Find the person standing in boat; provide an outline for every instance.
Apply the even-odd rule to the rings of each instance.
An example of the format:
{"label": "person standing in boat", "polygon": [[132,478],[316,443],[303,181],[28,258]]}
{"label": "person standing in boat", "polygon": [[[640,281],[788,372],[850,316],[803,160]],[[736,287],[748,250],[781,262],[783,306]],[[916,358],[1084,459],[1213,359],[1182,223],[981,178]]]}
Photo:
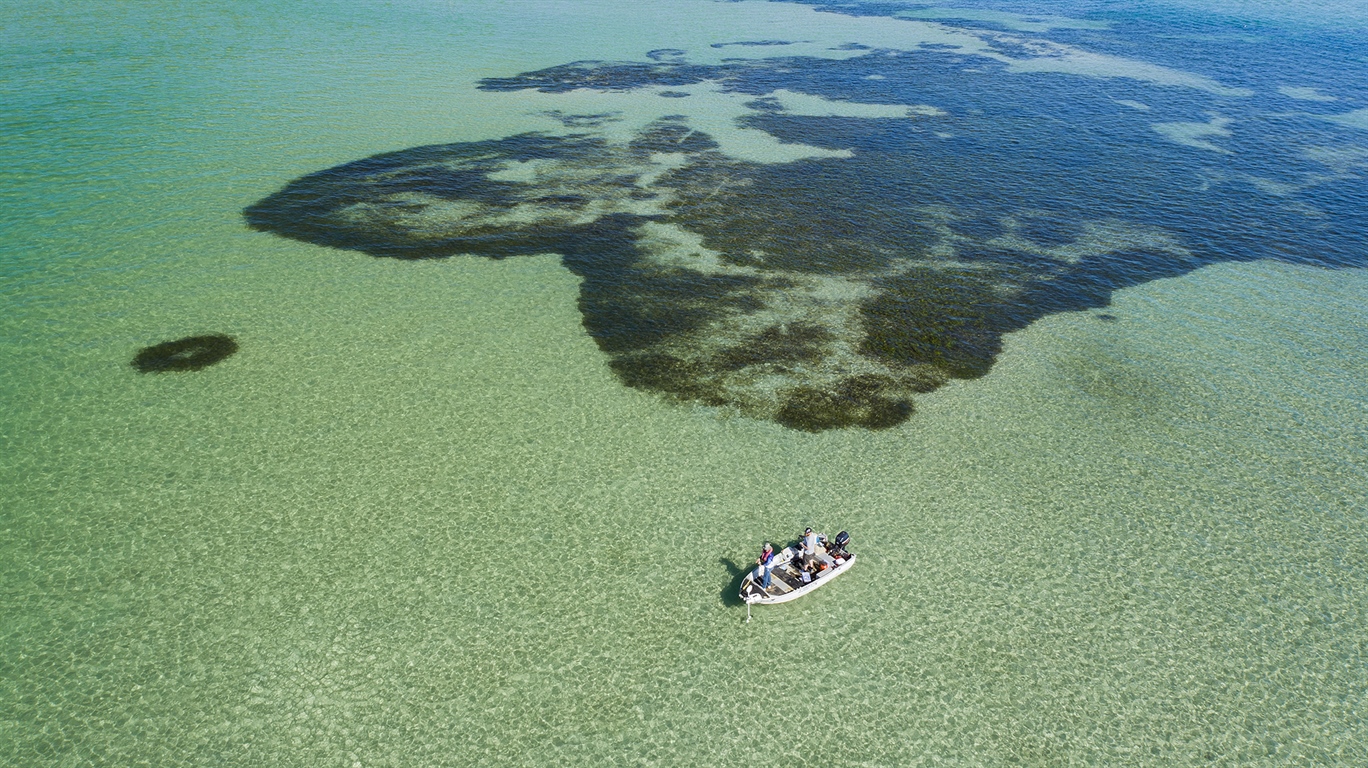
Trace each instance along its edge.
{"label": "person standing in boat", "polygon": [[772,545],[766,541],[763,547],[760,557],[756,560],[757,566],[757,573],[760,579],[760,586],[762,590],[767,591],[771,583],[773,565],[774,553]]}
{"label": "person standing in boat", "polygon": [[803,533],[801,552],[802,565],[805,570],[815,573],[823,562],[830,562],[825,552],[825,537],[814,532],[812,528],[808,526]]}
{"label": "person standing in boat", "polygon": [[802,539],[802,563],[804,570],[810,570],[815,569],[817,562],[817,558],[818,536],[811,527],[806,527]]}

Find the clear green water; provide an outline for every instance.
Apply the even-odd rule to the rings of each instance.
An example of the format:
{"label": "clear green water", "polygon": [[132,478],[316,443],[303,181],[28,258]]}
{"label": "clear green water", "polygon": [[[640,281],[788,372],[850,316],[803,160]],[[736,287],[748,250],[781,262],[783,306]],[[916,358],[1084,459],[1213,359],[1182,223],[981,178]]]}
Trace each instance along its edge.
{"label": "clear green water", "polygon": [[[1368,523],[1368,273],[1272,262],[1226,263],[1116,293],[1106,323],[1086,312],[1051,315],[1010,336],[989,376],[953,383],[919,400],[917,417],[895,430],[803,433],[622,387],[581,325],[576,279],[554,256],[408,263],[338,252],[247,231],[240,211],[299,175],[387,150],[544,128],[517,95],[476,91],[476,81],[587,58],[635,60],[666,46],[713,56],[770,54],[707,47],[728,40],[864,35],[869,45],[889,44],[910,22],[840,17],[783,4],[445,3],[19,3],[3,10],[0,212],[0,763],[19,765],[260,765],[835,764],[1358,765],[1368,762]],[[760,541],[794,535],[807,523],[852,530],[861,566],[806,600],[746,616],[730,595]],[[194,375],[139,376],[127,364],[139,346],[210,331],[235,335],[240,353]]]}

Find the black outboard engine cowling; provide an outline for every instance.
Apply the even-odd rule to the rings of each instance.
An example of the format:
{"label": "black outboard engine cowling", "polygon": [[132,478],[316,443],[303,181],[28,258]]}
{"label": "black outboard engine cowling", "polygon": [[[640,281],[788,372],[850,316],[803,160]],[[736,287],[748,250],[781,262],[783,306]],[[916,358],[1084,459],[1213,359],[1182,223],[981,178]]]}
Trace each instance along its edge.
{"label": "black outboard engine cowling", "polygon": [[834,557],[847,557],[848,553],[846,547],[850,539],[848,532],[842,530],[834,539],[830,540],[827,548],[830,555]]}

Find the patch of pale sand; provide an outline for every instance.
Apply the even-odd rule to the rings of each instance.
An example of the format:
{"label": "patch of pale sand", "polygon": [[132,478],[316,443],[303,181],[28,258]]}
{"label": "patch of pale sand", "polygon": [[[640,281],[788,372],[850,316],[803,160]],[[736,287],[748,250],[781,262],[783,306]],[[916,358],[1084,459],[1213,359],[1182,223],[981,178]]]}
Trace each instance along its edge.
{"label": "patch of pale sand", "polygon": [[649,221],[635,228],[638,246],[652,263],[665,268],[685,269],[706,275],[723,273],[738,274],[752,274],[755,270],[722,262],[720,253],[705,246],[703,236],[685,229],[676,224],[653,221]]}
{"label": "patch of pale sand", "polygon": [[[593,107],[593,100],[616,106],[635,102],[640,92],[575,96],[524,91],[479,91],[481,78],[500,77],[580,60],[642,61],[652,49],[673,48],[685,51],[682,61],[713,66],[728,60],[764,60],[779,56],[846,59],[872,55],[870,50],[849,46],[854,42],[879,52],[910,52],[928,45],[962,55],[989,58],[1006,64],[1010,72],[1053,72],[1100,78],[1125,78],[1165,85],[1194,88],[1226,96],[1248,96],[1248,90],[1227,87],[1209,78],[1132,59],[1089,52],[1075,47],[996,32],[973,32],[929,21],[881,17],[854,17],[791,4],[759,2],[727,3],[681,0],[669,3],[644,2],[627,15],[605,4],[584,3],[554,23],[520,29],[519,56],[503,59],[491,54],[479,68],[456,69],[431,96],[420,124],[394,140],[413,144],[492,139],[536,129],[559,134],[571,130],[548,115],[534,115],[559,100],[568,103],[567,114],[603,115],[614,110]],[[698,114],[718,105],[700,103],[695,99],[661,99],[652,91],[650,108],[640,103],[618,131],[624,133],[665,114]],[[829,150],[783,148],[754,134],[736,133],[731,146],[752,156],[783,157],[821,156]],[[776,48],[769,46],[710,48],[713,43],[741,39],[781,39],[802,41]],[[687,26],[676,23],[682,16],[692,20]]]}
{"label": "patch of pale sand", "polygon": [[1287,197],[1303,189],[1302,185],[1291,184],[1249,174],[1242,174],[1240,177],[1260,192],[1277,197]]}
{"label": "patch of pale sand", "polygon": [[[668,47],[685,50],[687,62],[717,66],[725,61],[774,59],[776,50],[769,46],[710,48],[713,43],[743,36],[800,40],[782,47],[782,56],[845,59],[871,55],[870,51],[846,46],[854,42],[885,53],[910,52],[927,45],[1005,63],[1009,72],[1070,74],[1104,79],[1120,78],[1207,91],[1222,96],[1249,96],[1249,89],[1229,87],[1207,77],[1134,59],[1092,52],[1059,43],[994,32],[975,33],[928,21],[850,16],[782,3],[700,3],[696,15],[680,8],[646,5],[631,20],[596,16],[592,8],[575,22],[601,24],[593,37],[636,40],[638,49],[616,46],[591,52],[565,45],[561,57],[538,56],[545,67],[579,59],[641,60],[651,48]],[[842,152],[780,143],[755,131],[729,124],[747,111],[729,101],[750,99],[700,87],[643,88],[607,93],[586,90],[551,95],[534,91],[478,91],[474,80],[463,87],[456,126],[463,136],[490,138],[531,129],[564,134],[568,129],[550,115],[527,117],[559,108],[566,114],[597,115],[617,113],[621,120],[609,129],[623,136],[666,114],[712,115],[712,127],[733,156],[776,163],[817,156],[844,156]],[[655,27],[654,15],[665,12],[674,20],[684,13],[699,21],[686,27],[673,26],[668,36]],[[659,99],[659,90],[690,92],[691,99]],[[483,75],[505,75],[534,68],[516,64],[504,72],[487,72]],[[907,105],[912,114],[935,114],[929,108]],[[821,109],[830,110],[835,102],[828,102]]]}
{"label": "patch of pale sand", "polygon": [[1354,111],[1338,115],[1324,116],[1321,118],[1347,127],[1363,130],[1368,130],[1368,107]]}
{"label": "patch of pale sand", "polygon": [[[823,33],[880,49],[909,50],[928,44],[952,46],[959,54],[983,56],[1007,64],[1009,71],[1025,73],[1051,72],[1101,78],[1127,78],[1163,85],[1192,88],[1230,97],[1247,97],[1253,93],[1250,89],[1229,87],[1202,75],[1153,64],[1142,60],[1098,53],[1055,42],[998,33],[972,33],[933,22],[908,19],[847,18],[838,14],[822,13],[815,28],[802,27],[802,36],[820,40]],[[1017,50],[1025,50],[1030,56],[1008,55],[996,49],[995,44],[1006,44]],[[848,50],[828,50],[815,54],[828,58],[850,58]],[[789,47],[785,47],[786,55],[796,53]]]}
{"label": "patch of pale sand", "polygon": [[1054,29],[1071,29],[1104,30],[1112,28],[1110,22],[1079,19],[1062,16],[1023,14],[985,9],[935,7],[901,11],[894,15],[899,18],[922,20],[967,21],[988,22],[1014,31],[1029,32],[1047,32]]}
{"label": "patch of pale sand", "polygon": [[661,176],[671,171],[685,167],[689,162],[689,156],[685,153],[654,153],[649,157],[650,163],[646,169],[638,176],[636,185],[641,188],[651,187]]}
{"label": "patch of pale sand", "polygon": [[1368,147],[1348,146],[1350,147],[1313,147],[1303,150],[1302,154],[1309,159],[1327,166],[1338,176],[1368,168]]}
{"label": "patch of pale sand", "polygon": [[822,329],[830,336],[821,346],[821,353],[804,360],[787,361],[781,366],[761,364],[712,371],[719,385],[726,389],[728,400],[742,413],[769,418],[784,402],[783,392],[802,384],[826,386],[855,374],[896,375],[888,366],[861,353],[859,346],[864,334],[862,303],[876,294],[867,280],[842,276],[824,276],[786,273],[783,289],[757,291],[753,296],[758,306],[725,312],[695,333],[680,337],[668,350],[680,358],[706,365],[708,360],[754,343],[762,333],[777,331],[784,334],[801,327]]}
{"label": "patch of pale sand", "polygon": [[989,49],[978,53],[1006,64],[1009,71],[1021,73],[1059,73],[1101,78],[1118,78],[1138,80],[1159,85],[1192,88],[1227,97],[1247,97],[1253,94],[1252,90],[1226,86],[1208,77],[1139,60],[1088,51],[1075,47],[1053,42],[1006,35],[984,36],[995,42],[1008,44],[1033,55],[1027,58],[1020,58]]}
{"label": "patch of pale sand", "polygon": [[1321,93],[1317,88],[1310,87],[1279,86],[1276,91],[1284,95],[1297,100],[1320,102],[1329,102],[1338,101],[1337,97]]}
{"label": "patch of pale sand", "polygon": [[[700,6],[700,24],[678,30],[674,47],[684,48],[693,63],[719,63],[725,59],[767,59],[775,54],[768,46],[710,48],[711,43],[737,39],[737,29],[755,30],[755,34],[801,41],[782,47],[783,56],[812,56],[824,58],[851,58],[869,54],[865,51],[841,46],[854,42],[879,50],[912,51],[924,45],[947,46],[959,54],[984,56],[1003,62],[1014,72],[1054,72],[1102,78],[1128,78],[1164,85],[1194,88],[1225,96],[1250,96],[1252,91],[1227,86],[1203,76],[1134,59],[1091,52],[1072,46],[999,33],[974,32],[927,20],[847,15],[784,3],[707,3]],[[1014,58],[994,49],[995,42],[1033,48],[1031,58]],[[1037,17],[1021,16],[1022,23],[1066,22],[1060,16],[1032,22]],[[707,44],[690,42],[688,37],[707,39]],[[681,13],[673,5],[670,13]],[[1097,23],[1073,20],[1082,24]]]}
{"label": "patch of pale sand", "polygon": [[1213,115],[1208,122],[1169,122],[1151,124],[1154,130],[1175,143],[1187,146],[1224,154],[1232,154],[1232,152],[1207,140],[1208,137],[1228,137],[1232,133],[1225,127],[1232,122],[1230,119]]}
{"label": "patch of pale sand", "polygon": [[689,125],[708,134],[719,144],[720,152],[739,160],[766,163],[782,163],[811,158],[845,158],[854,155],[850,150],[834,150],[797,143],[787,143],[762,130],[744,127],[739,119],[757,112],[745,105],[754,99],[746,94],[725,92],[720,84],[705,83],[691,91],[694,95],[690,107],[698,107],[698,111],[691,111],[688,116]]}
{"label": "patch of pale sand", "polygon": [[543,158],[524,161],[509,160],[503,169],[486,174],[487,178],[492,181],[498,181],[528,183],[534,183],[555,161]]}
{"label": "patch of pale sand", "polygon": [[[721,9],[709,2],[699,3],[702,22],[693,30],[680,30],[684,36],[707,39],[678,45],[688,51],[688,60],[695,63],[720,63],[724,60],[773,58],[777,51],[769,46],[712,48],[711,43],[737,39],[737,29],[749,29],[752,37],[770,36],[796,42],[778,49],[781,56],[813,56],[825,58],[849,58],[867,55],[865,50],[840,47],[853,42],[879,49],[912,50],[923,44],[947,45],[968,50],[979,49],[983,44],[975,35],[945,25],[894,20],[884,17],[861,17],[825,12],[812,7],[785,3],[732,3]],[[672,5],[668,10],[672,14],[679,14]]]}
{"label": "patch of pale sand", "polygon": [[941,116],[946,113],[937,107],[926,105],[879,104],[834,100],[784,89],[778,89],[767,95],[773,99],[788,113],[801,116],[826,116],[864,118],[900,118],[918,116]]}
{"label": "patch of pale sand", "polygon": [[[835,150],[797,143],[783,142],[765,131],[743,126],[742,118],[760,113],[748,105],[755,99],[752,95],[727,91],[720,83],[706,82],[695,86],[677,89],[691,94],[687,119],[689,125],[710,135],[720,146],[720,151],[729,156],[744,161],[771,163],[782,163],[811,158],[843,158],[852,156],[850,149]],[[840,116],[870,118],[898,118],[942,115],[943,111],[933,106],[922,105],[870,104],[833,100],[780,88],[768,95],[778,101],[784,109],[792,114],[807,116]]]}
{"label": "patch of pale sand", "polygon": [[[1010,216],[997,219],[1006,233],[981,242],[983,246],[1032,254],[1062,263],[1074,264],[1110,253],[1141,250],[1167,254],[1180,263],[1190,261],[1194,255],[1174,234],[1163,228],[1108,218],[1082,222],[1078,236],[1071,241],[1057,245],[1042,245],[1020,234],[1021,220]],[[917,207],[918,222],[934,235],[922,254],[930,260],[943,260],[947,266],[958,270],[979,268],[983,265],[970,261],[961,261],[956,257],[962,246],[980,243],[957,232],[952,225],[957,216],[945,206],[932,205]],[[895,271],[910,266],[912,261],[896,266]],[[1020,215],[1029,216],[1039,212],[1024,211]]]}
{"label": "patch of pale sand", "polygon": [[[1206,169],[1201,172],[1204,180],[1203,190],[1211,186],[1235,182],[1245,184],[1266,195],[1287,198],[1320,185],[1350,178],[1358,178],[1363,171],[1368,169],[1368,147],[1351,146],[1334,147],[1311,147],[1302,149],[1299,154],[1306,159],[1327,166],[1330,172],[1307,172],[1297,173],[1295,181],[1276,180],[1253,174]],[[1312,210],[1299,205],[1294,207],[1301,213],[1308,213]],[[1324,215],[1317,210],[1316,216]]]}
{"label": "patch of pale sand", "polygon": [[[651,87],[617,91],[603,91],[585,88],[559,93],[545,93],[533,90],[502,92],[498,95],[506,100],[504,108],[521,114],[527,122],[523,129],[558,135],[594,133],[615,144],[627,145],[650,125],[665,118],[682,116],[690,127],[706,133],[719,144],[719,151],[735,159],[752,162],[779,163],[818,157],[850,157],[849,150],[834,150],[797,143],[783,142],[765,131],[743,126],[740,119],[760,113],[748,105],[756,95],[725,91],[719,83],[706,81],[685,86]],[[615,120],[589,128],[566,126],[559,117],[578,115],[595,115],[613,113]],[[659,98],[659,93],[665,90],[688,94],[689,98]],[[832,102],[834,111],[840,102]],[[911,107],[902,107],[904,115]]]}
{"label": "patch of pale sand", "polygon": [[[1301,201],[1292,200],[1284,203],[1283,208],[1287,210],[1292,211],[1308,219],[1320,220],[1323,222],[1330,220],[1329,214],[1319,208]],[[1323,223],[1316,225],[1323,228]]]}
{"label": "patch of pale sand", "polygon": [[1175,235],[1163,228],[1136,224],[1116,219],[1104,219],[1084,222],[1081,227],[1082,231],[1074,241],[1054,246],[1042,246],[1016,233],[1019,225],[1009,218],[1001,221],[1009,233],[986,241],[988,246],[1036,254],[1062,263],[1075,264],[1110,253],[1141,250],[1167,254],[1179,262],[1189,262],[1193,256]]}

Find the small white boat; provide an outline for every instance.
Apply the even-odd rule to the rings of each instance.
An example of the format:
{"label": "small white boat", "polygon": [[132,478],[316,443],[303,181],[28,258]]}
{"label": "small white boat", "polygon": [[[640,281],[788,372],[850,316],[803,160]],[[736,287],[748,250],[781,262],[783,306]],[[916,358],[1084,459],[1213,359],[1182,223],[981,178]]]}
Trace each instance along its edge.
{"label": "small white boat", "polygon": [[762,589],[754,567],[743,580],[740,589],[740,597],[748,606],[752,604],[765,605],[789,602],[805,595],[828,583],[851,568],[857,556],[846,551],[844,546],[850,538],[844,530],[833,540],[818,547],[818,558],[824,566],[806,575],[799,566],[800,545],[789,546],[774,554],[769,590]]}

